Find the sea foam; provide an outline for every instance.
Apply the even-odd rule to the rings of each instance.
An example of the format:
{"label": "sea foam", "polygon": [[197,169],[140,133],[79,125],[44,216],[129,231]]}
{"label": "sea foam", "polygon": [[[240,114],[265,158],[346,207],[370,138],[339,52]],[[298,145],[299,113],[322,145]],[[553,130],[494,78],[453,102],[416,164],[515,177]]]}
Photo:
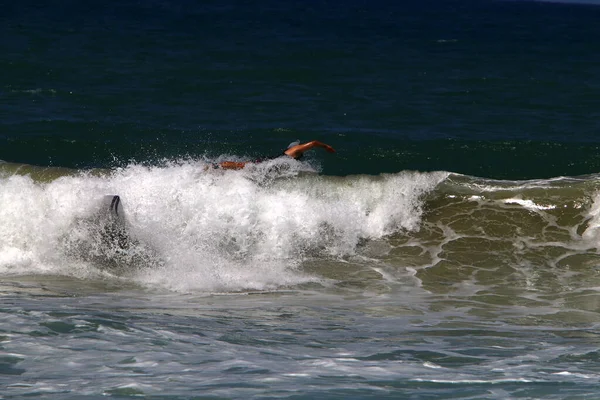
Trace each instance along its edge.
{"label": "sea foam", "polygon": [[[250,289],[267,290],[318,279],[297,269],[303,260],[312,257],[341,257],[353,254],[360,240],[380,238],[403,230],[418,230],[422,212],[422,196],[444,179],[447,174],[406,172],[380,176],[328,177],[293,169],[297,163],[292,160],[238,171],[213,170],[204,163],[188,161],[156,167],[133,165],[103,175],[84,173],[62,177],[42,184],[27,176],[14,175],[0,179],[0,217],[3,222],[0,232],[0,273],[55,273],[86,277],[122,260],[137,261],[132,279],[142,284],[157,285],[176,290],[232,291]],[[126,231],[132,244],[126,248],[101,249],[102,235],[95,233],[98,213],[108,213],[100,201],[107,195],[119,195],[122,201]]]}

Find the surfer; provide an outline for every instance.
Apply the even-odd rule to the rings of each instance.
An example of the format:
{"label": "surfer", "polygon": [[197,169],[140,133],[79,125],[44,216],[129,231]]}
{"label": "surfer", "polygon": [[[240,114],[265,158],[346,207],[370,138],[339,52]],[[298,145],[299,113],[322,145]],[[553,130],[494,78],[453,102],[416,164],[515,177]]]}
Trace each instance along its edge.
{"label": "surfer", "polygon": [[215,167],[225,169],[243,169],[247,164],[260,162],[281,157],[290,157],[296,160],[300,160],[305,152],[316,147],[324,148],[327,152],[334,153],[335,151],[333,147],[322,142],[314,140],[306,143],[300,143],[300,141],[292,142],[284,152],[280,156],[247,162],[242,162],[226,161],[216,164]]}

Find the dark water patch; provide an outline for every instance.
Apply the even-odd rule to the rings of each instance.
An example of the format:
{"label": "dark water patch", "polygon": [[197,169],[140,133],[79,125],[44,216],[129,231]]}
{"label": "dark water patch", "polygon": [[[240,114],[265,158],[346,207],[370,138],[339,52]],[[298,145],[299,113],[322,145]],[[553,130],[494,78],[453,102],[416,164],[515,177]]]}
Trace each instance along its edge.
{"label": "dark water patch", "polygon": [[68,318],[73,317],[80,316],[82,315],[78,313],[68,312],[62,312],[52,311],[47,313],[47,315],[54,318]]}
{"label": "dark water patch", "polygon": [[130,364],[137,363],[137,361],[135,357],[133,356],[129,356],[131,357],[126,357],[126,358],[118,362],[118,364]]}
{"label": "dark water patch", "polygon": [[419,331],[421,335],[426,336],[439,337],[437,336],[448,337],[473,337],[496,338],[518,338],[522,336],[521,332],[505,330],[492,330],[470,329],[442,329],[443,326],[453,324],[449,322],[444,322],[440,324],[440,329],[430,330],[432,329],[420,329]]}
{"label": "dark water patch", "polygon": [[579,393],[586,393],[591,387],[584,387],[577,391],[577,384],[565,382],[543,381],[530,380],[525,378],[504,379],[498,376],[498,379],[485,379],[429,380],[425,378],[402,381],[384,381],[378,380],[370,383],[389,390],[390,388],[398,389],[407,398],[432,399],[447,398],[451,399],[478,398],[488,398],[498,390],[503,394],[510,393],[512,398],[565,398],[561,396],[575,395]]}
{"label": "dark water patch", "polygon": [[592,351],[583,353],[580,354],[574,353],[562,355],[554,359],[552,363],[556,362],[557,363],[569,363],[567,364],[573,363],[580,364],[589,365],[589,363],[595,363],[597,364],[600,359],[600,352],[596,351]]}
{"label": "dark water patch", "polygon": [[86,321],[97,328],[101,327],[105,327],[116,330],[124,332],[130,332],[131,328],[124,323],[112,320],[103,319],[97,318],[93,318]]}
{"label": "dark water patch", "polygon": [[257,335],[254,336],[248,333],[244,333],[240,331],[236,332],[231,332],[226,334],[219,337],[219,340],[227,343],[239,345],[250,345],[259,347],[266,346],[271,346],[275,344],[281,344],[292,341],[296,341],[294,339],[283,337],[274,338],[270,335],[268,339],[261,338]]}
{"label": "dark water patch", "polygon": [[45,337],[56,336],[59,334],[58,333],[52,330],[48,330],[42,331],[38,330],[34,330],[27,333],[27,334],[32,337]]}
{"label": "dark water patch", "polygon": [[486,361],[486,359],[477,357],[465,356],[457,354],[449,354],[422,350],[424,351],[404,349],[405,350],[398,350],[388,353],[381,353],[372,355],[368,357],[357,358],[366,361],[401,361],[424,362],[430,362],[445,367],[459,367],[469,365],[475,365],[480,364]]}
{"label": "dark water patch", "polygon": [[21,368],[16,367],[17,364],[24,360],[23,358],[14,356],[4,355],[0,355],[0,375],[20,375],[26,372],[26,370]]}
{"label": "dark water patch", "polygon": [[125,388],[118,388],[106,390],[104,391],[104,395],[114,396],[119,397],[136,397],[145,396],[145,392],[140,389],[124,387]]}
{"label": "dark water patch", "polygon": [[[100,328],[105,327],[124,332],[128,332],[132,330],[129,327],[122,323],[109,320],[99,319],[90,319],[88,320],[83,320],[74,322],[60,321],[43,322],[39,325],[46,327],[53,333],[59,334],[72,333],[94,332],[98,332]],[[43,336],[47,335],[43,332],[35,331],[29,334],[36,336],[38,335]]]}
{"label": "dark water patch", "polygon": [[225,370],[223,372],[242,375],[265,374],[270,374],[273,372],[267,369],[251,367],[244,367],[240,366],[238,367],[232,367]]}
{"label": "dark water patch", "polygon": [[49,329],[53,332],[60,334],[68,333],[72,333],[77,330],[77,328],[75,324],[68,323],[59,321],[54,321],[56,322],[46,322],[39,324],[41,325],[48,328]]}
{"label": "dark water patch", "polygon": [[[396,388],[389,385],[385,382],[377,381],[371,381],[367,383],[374,388],[338,389],[323,390],[313,389],[308,389],[302,390],[303,394],[295,394],[291,395],[284,393],[285,399],[296,400],[311,400],[316,398],[329,400],[362,399],[395,399],[400,398],[413,399],[439,399],[440,393],[428,393],[415,385],[414,389],[406,388],[406,390],[396,391]],[[464,398],[462,396],[458,397],[453,397],[450,392],[445,398]],[[479,390],[477,393],[482,394],[487,392]],[[466,395],[472,394],[470,390]]]}

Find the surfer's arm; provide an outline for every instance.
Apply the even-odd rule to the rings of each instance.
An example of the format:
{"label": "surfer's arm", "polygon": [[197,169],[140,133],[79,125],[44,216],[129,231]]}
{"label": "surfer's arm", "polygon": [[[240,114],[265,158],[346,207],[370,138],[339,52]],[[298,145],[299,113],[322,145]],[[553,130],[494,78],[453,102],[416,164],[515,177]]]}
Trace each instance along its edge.
{"label": "surfer's arm", "polygon": [[302,155],[306,151],[307,151],[315,147],[320,147],[331,153],[335,153],[335,149],[329,145],[319,141],[312,141],[306,143],[300,144],[287,149],[284,153],[289,156],[293,158],[297,158]]}
{"label": "surfer's arm", "polygon": [[225,169],[232,169],[236,170],[245,168],[246,162],[240,162],[226,161],[218,164],[220,168]]}

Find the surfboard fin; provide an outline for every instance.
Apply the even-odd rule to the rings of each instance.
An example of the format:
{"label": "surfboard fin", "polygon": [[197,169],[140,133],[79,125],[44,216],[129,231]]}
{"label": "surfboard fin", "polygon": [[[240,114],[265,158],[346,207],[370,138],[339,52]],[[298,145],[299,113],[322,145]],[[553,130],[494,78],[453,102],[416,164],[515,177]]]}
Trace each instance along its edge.
{"label": "surfboard fin", "polygon": [[121,211],[120,207],[121,203],[120,197],[117,195],[108,195],[104,197],[104,203],[108,205],[108,209],[111,216],[119,218],[120,217]]}
{"label": "surfboard fin", "polygon": [[124,213],[121,206],[121,200],[119,195],[105,195],[103,201],[103,208],[108,210],[108,214],[109,220],[105,222],[101,228],[103,238],[106,243],[113,243],[122,249],[128,248],[131,243],[129,236],[126,231]]}

